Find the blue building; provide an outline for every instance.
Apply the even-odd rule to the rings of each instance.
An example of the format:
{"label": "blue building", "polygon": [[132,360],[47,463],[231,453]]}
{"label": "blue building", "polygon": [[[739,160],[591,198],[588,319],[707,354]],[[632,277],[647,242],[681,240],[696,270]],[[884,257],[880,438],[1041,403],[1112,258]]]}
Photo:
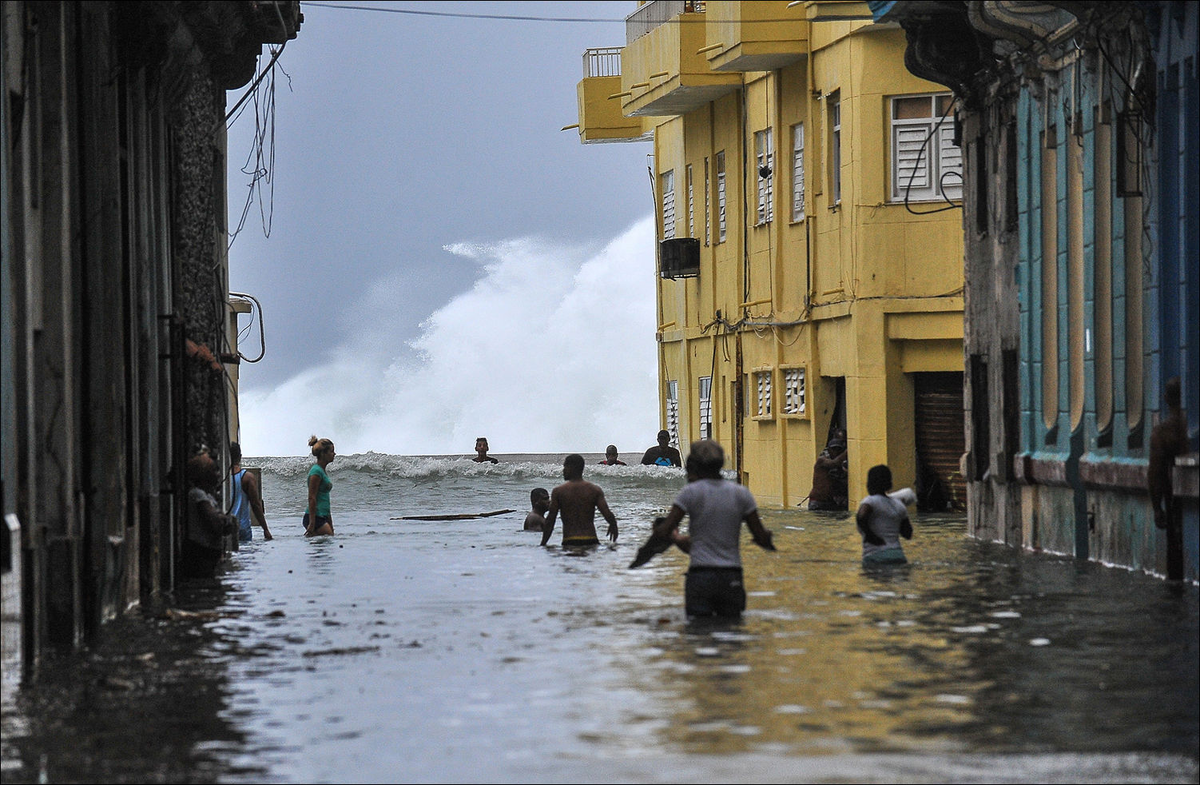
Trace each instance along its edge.
{"label": "blue building", "polygon": [[[956,134],[963,153],[965,266],[964,348],[969,526],[975,536],[1195,581],[1200,571],[1197,505],[1197,448],[1200,252],[1197,246],[1197,127],[1197,20],[1200,4],[1164,2],[912,2],[870,2],[876,22],[902,25],[907,35],[906,65],[916,74],[954,89]],[[1163,390],[1171,377],[1181,377],[1189,453],[1174,459],[1175,520],[1165,530],[1156,527],[1147,491],[1151,431],[1167,414]]]}

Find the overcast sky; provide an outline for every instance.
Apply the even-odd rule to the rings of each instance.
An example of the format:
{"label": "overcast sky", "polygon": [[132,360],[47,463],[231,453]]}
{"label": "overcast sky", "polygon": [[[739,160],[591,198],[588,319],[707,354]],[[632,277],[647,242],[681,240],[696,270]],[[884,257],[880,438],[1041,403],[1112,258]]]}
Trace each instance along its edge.
{"label": "overcast sky", "polygon": [[[230,251],[230,289],[255,295],[265,314],[266,353],[262,362],[241,365],[243,443],[248,454],[300,454],[311,430],[339,440],[339,451],[469,452],[463,433],[489,433],[488,390],[501,398],[509,413],[532,406],[527,423],[553,414],[549,429],[491,444],[494,451],[601,451],[607,441],[636,440],[629,451],[651,445],[657,424],[654,341],[653,198],[647,170],[650,143],[581,145],[576,130],[559,130],[577,121],[576,91],[584,48],[624,45],[624,17],[637,6],[632,2],[358,2],[340,4],[450,13],[605,19],[590,23],[441,17],[338,8],[304,2],[304,25],[281,54],[275,82],[273,136],[265,134],[262,186]],[[230,229],[239,224],[252,177],[242,172],[266,107],[268,79],[229,130]],[[608,399],[578,402],[586,410],[547,412],[545,399],[522,395],[520,385],[555,385],[556,374],[569,362],[575,375],[557,386],[559,397],[578,398],[580,390],[619,386]],[[410,380],[427,397],[475,397],[460,409],[412,413],[414,401],[395,399]],[[393,422],[398,408],[427,422],[420,440],[399,429],[381,434],[380,418]],[[468,344],[489,345],[505,364],[497,369],[470,359]],[[572,430],[571,418],[592,416],[598,432]],[[257,355],[257,324],[241,347],[251,358]],[[595,311],[594,322],[581,322],[576,314]],[[246,88],[228,93],[231,109]],[[549,341],[546,333],[583,332]],[[573,431],[584,444],[567,444]]]}

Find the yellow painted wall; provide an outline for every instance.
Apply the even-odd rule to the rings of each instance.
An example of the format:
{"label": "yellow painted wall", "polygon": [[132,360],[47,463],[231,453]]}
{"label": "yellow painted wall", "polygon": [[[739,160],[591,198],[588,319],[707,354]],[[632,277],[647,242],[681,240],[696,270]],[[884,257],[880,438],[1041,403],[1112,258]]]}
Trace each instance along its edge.
{"label": "yellow painted wall", "polygon": [[[730,469],[740,465],[745,480],[763,506],[795,506],[810,490],[813,460],[823,447],[835,405],[835,377],[845,378],[852,502],[865,494],[865,469],[886,461],[900,484],[914,481],[913,372],[962,371],[962,231],[960,210],[918,215],[890,202],[891,96],[947,91],[913,76],[903,67],[904,31],[855,22],[814,22],[802,58],[775,71],[740,73],[740,88],[679,115],[643,118],[655,130],[653,171],[659,207],[661,174],[675,170],[675,236],[688,237],[686,167],[692,165],[695,200],[695,236],[701,237],[701,272],[698,278],[658,281],[662,422],[666,423],[666,380],[679,382],[679,436],[683,452],[699,432],[698,379],[713,375],[713,436],[726,447]],[[667,24],[627,47],[622,58],[624,89],[659,70],[674,70],[650,89],[656,101],[673,100],[672,85],[680,84],[679,25]],[[774,141],[773,221],[756,227],[757,191],[754,133],[770,127]],[[805,130],[806,218],[792,221],[792,126],[803,121]],[[831,203],[828,96],[840,95],[842,118],[841,204]],[[782,414],[784,367],[806,368],[807,410],[802,417]],[[755,419],[754,369],[771,369],[775,404],[772,418]],[[718,242],[716,153],[725,152],[727,241]],[[704,160],[710,167],[711,238],[704,238]],[[753,322],[728,335],[714,325],[718,312],[727,323]],[[747,409],[740,421],[733,405],[740,384]],[[635,91],[625,110],[648,102]],[[739,422],[743,449],[736,451]]]}

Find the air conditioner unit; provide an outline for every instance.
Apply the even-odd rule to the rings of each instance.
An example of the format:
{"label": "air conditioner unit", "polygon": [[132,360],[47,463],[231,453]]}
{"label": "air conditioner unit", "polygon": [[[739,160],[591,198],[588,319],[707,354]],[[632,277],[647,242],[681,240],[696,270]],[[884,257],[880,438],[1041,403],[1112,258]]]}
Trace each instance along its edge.
{"label": "air conditioner unit", "polygon": [[700,272],[700,241],[696,238],[671,238],[660,242],[660,276],[665,279],[698,277]]}

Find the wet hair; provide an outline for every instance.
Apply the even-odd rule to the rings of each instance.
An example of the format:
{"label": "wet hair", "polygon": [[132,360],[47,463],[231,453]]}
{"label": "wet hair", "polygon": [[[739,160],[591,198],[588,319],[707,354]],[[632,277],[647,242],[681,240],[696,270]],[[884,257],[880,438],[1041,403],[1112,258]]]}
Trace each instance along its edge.
{"label": "wet hair", "polygon": [[319,438],[312,434],[308,442],[313,456],[317,457],[324,452],[334,447],[333,442],[327,438]]}
{"label": "wet hair", "polygon": [[867,477],[867,489],[869,495],[877,495],[884,494],[893,487],[893,478],[890,468],[886,465],[877,465],[869,469]]}
{"label": "wet hair", "polygon": [[230,459],[232,464],[237,464],[241,463],[242,453],[239,443],[235,442],[230,442],[229,447]]}
{"label": "wet hair", "polygon": [[686,468],[688,473],[700,478],[706,478],[719,479],[725,460],[725,453],[720,444],[711,439],[697,440],[691,444],[689,454],[686,461]]}
{"label": "wet hair", "polygon": [[582,474],[584,468],[585,462],[582,456],[578,454],[570,454],[565,457],[563,463],[564,469],[572,469],[575,473]]}
{"label": "wet hair", "polygon": [[610,453],[614,454],[614,455],[618,453],[616,446],[611,444],[607,446],[605,453],[607,455]]}
{"label": "wet hair", "polygon": [[533,489],[530,494],[530,502],[535,504],[538,499],[549,499],[549,492],[544,488],[539,487]]}
{"label": "wet hair", "polygon": [[661,442],[665,440],[670,441],[670,433],[666,429],[658,431],[657,439]]}

